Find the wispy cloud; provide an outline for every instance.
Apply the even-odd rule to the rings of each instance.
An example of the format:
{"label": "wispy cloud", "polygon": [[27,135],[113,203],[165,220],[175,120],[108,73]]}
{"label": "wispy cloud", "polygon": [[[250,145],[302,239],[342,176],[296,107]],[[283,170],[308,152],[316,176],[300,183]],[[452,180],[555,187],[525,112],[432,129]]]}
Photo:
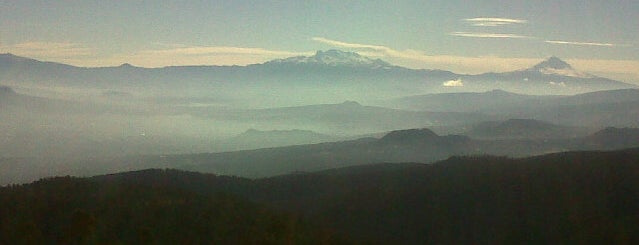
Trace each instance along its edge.
{"label": "wispy cloud", "polygon": [[364,49],[378,51],[393,52],[393,50],[389,48],[384,46],[374,45],[364,44],[354,43],[350,43],[334,40],[324,38],[320,37],[312,37],[311,40],[327,44],[333,46],[345,48]]}
{"label": "wispy cloud", "polygon": [[130,54],[117,55],[110,58],[111,63],[133,63],[131,64],[147,67],[157,67],[187,65],[244,65],[260,63],[273,59],[294,56],[307,55],[311,55],[313,52],[297,52],[265,49],[261,48],[221,46],[191,46],[174,44],[172,45],[163,45],[160,48],[143,50]]}
{"label": "wispy cloud", "polygon": [[477,26],[492,27],[508,25],[515,24],[524,24],[528,22],[527,20],[519,19],[502,18],[490,17],[479,17],[481,18],[476,18],[462,19],[466,22],[473,26]]}
{"label": "wispy cloud", "polygon": [[493,56],[475,57],[471,57],[447,55],[429,55],[422,51],[407,49],[409,50],[396,50],[386,46],[344,42],[315,36],[312,40],[336,47],[352,49],[363,55],[384,58],[396,64],[413,68],[419,68],[440,69],[457,71],[461,71],[467,73],[479,73],[489,71],[506,71],[518,69],[527,65],[533,64],[539,60],[537,59],[507,58]]}
{"label": "wispy cloud", "polygon": [[422,51],[409,49],[403,50],[397,50],[386,46],[346,42],[319,37],[315,37],[311,39],[334,47],[351,49],[363,55],[371,57],[383,58],[388,60],[392,63],[413,68],[422,68],[461,71],[469,73],[479,73],[489,71],[506,71],[518,69],[526,65],[530,65],[539,61],[536,59],[506,58],[493,56],[473,57],[446,55],[429,55]]}
{"label": "wispy cloud", "polygon": [[345,48],[355,49],[361,51],[363,50],[362,54],[369,56],[373,56],[377,57],[386,56],[408,59],[419,59],[424,56],[420,51],[412,50],[407,50],[399,51],[385,46],[377,45],[364,44],[354,43],[350,43],[318,37],[313,37],[312,40],[332,46],[336,47]]}
{"label": "wispy cloud", "polygon": [[199,46],[175,44],[166,44],[154,43],[152,47],[135,52],[101,56],[94,50],[78,43],[64,42],[25,42],[12,45],[0,46],[0,53],[11,53],[21,56],[81,66],[111,66],[126,63],[144,67],[155,67],[189,65],[244,65],[264,62],[272,59],[303,55],[312,55],[314,52],[297,52],[246,47],[214,46]]}
{"label": "wispy cloud", "polygon": [[557,44],[569,45],[588,46],[602,46],[609,47],[618,46],[616,45],[611,43],[607,43],[589,42],[583,42],[567,41],[551,40],[547,40],[546,43]]}
{"label": "wispy cloud", "polygon": [[17,55],[38,58],[63,58],[84,56],[88,56],[94,53],[92,49],[78,43],[66,42],[26,42],[4,46],[0,46],[0,52],[12,53]]}
{"label": "wispy cloud", "polygon": [[449,35],[456,36],[464,37],[485,38],[508,38],[515,39],[532,38],[530,37],[516,34],[496,33],[491,33],[471,32],[453,32]]}
{"label": "wispy cloud", "polygon": [[287,51],[271,50],[260,48],[231,47],[229,46],[193,46],[171,45],[176,47],[165,49],[146,50],[139,52],[140,54],[157,55],[195,55],[193,56],[202,55],[228,55],[230,54],[241,55],[276,56],[291,56],[304,54],[308,53],[293,52]]}

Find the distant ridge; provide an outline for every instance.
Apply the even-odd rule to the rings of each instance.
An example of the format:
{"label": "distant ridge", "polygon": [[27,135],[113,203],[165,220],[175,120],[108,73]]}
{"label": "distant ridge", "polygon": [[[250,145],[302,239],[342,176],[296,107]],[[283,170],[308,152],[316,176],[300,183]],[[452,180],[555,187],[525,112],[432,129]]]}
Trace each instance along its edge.
{"label": "distant ridge", "polygon": [[405,141],[409,142],[425,140],[430,140],[440,137],[430,129],[423,128],[421,129],[416,129],[398,130],[392,131],[387,134],[380,139],[381,142],[398,142]]}
{"label": "distant ridge", "polygon": [[614,149],[625,148],[631,146],[635,147],[639,147],[639,128],[625,128],[607,127],[585,138],[585,143],[590,146],[594,149]]}
{"label": "distant ridge", "polygon": [[558,125],[538,120],[530,119],[510,119],[503,121],[491,121],[479,123],[473,126],[467,133],[470,136],[474,138],[512,139],[546,139],[569,138],[575,138],[584,134],[578,128]]}

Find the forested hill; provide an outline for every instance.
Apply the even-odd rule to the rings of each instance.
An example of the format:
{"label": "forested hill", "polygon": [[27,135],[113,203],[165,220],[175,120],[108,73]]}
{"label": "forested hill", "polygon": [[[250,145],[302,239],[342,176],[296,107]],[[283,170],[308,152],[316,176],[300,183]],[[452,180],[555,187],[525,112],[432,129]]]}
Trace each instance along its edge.
{"label": "forested hill", "polygon": [[[227,193],[215,192],[203,194],[190,190],[179,183],[186,183],[193,174],[173,171],[167,172],[161,171],[143,171],[143,180],[139,184],[133,179],[111,182],[90,178],[58,177],[41,180],[28,185],[5,187],[0,190],[0,244],[189,244],[342,244],[347,242],[335,236],[335,232],[319,228],[313,228],[298,217],[281,212]],[[215,176],[210,176],[209,180],[215,180]]]}
{"label": "forested hill", "polygon": [[330,170],[314,173],[302,173],[254,180],[171,170],[147,170],[81,179],[68,177],[47,179],[25,185],[0,188],[0,244],[11,244],[28,238],[37,243],[90,243],[106,241],[128,243],[146,241],[161,243],[257,243],[261,244],[310,243],[370,242],[384,244],[550,244],[639,244],[639,148],[606,152],[569,152],[519,159],[492,156],[454,157],[432,164],[379,164]]}

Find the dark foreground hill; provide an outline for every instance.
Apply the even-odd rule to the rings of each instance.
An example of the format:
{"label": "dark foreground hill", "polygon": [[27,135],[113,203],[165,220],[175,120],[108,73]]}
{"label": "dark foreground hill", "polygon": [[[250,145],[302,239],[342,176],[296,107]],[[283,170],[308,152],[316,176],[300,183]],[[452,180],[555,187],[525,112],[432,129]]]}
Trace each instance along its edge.
{"label": "dark foreground hill", "polygon": [[[218,244],[339,244],[344,242],[327,230],[313,228],[295,216],[276,211],[261,204],[254,203],[233,195],[219,192],[202,194],[186,188],[181,183],[188,182],[192,174],[186,173],[163,174],[163,171],[146,172],[140,182],[130,179],[118,182],[113,182],[67,177],[50,178],[19,187],[7,187],[0,189],[0,244]],[[212,175],[208,181],[217,179]],[[242,181],[231,182],[236,185]]]}
{"label": "dark foreground hill", "polygon": [[251,243],[260,244],[277,243],[340,242],[339,237],[347,237],[349,241],[387,244],[635,244],[639,240],[639,148],[607,152],[569,152],[519,159],[486,156],[470,157],[455,157],[433,164],[378,164],[253,180],[173,170],[147,170],[87,178],[58,178],[42,180],[31,184],[0,188],[0,243],[9,245],[28,237],[36,242],[76,241],[87,243],[100,241],[130,242],[154,240],[158,243]]}

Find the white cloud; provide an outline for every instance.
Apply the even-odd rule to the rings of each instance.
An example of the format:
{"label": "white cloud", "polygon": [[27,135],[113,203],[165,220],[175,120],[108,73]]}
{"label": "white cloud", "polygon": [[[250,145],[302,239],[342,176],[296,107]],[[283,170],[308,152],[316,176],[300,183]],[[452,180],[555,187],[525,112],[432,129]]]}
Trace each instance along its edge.
{"label": "white cloud", "polygon": [[69,42],[26,42],[5,46],[0,46],[0,52],[7,53],[12,53],[16,55],[29,57],[46,59],[51,58],[63,58],[85,56],[93,55],[93,50],[81,44]]}
{"label": "white cloud", "polygon": [[607,43],[587,42],[583,42],[567,41],[551,40],[547,40],[546,43],[557,44],[571,45],[586,46],[599,46],[612,47],[617,45],[611,43]]}
{"label": "white cloud", "polygon": [[313,37],[312,40],[330,45],[331,46],[345,48],[355,49],[359,51],[363,50],[364,52],[359,53],[366,56],[381,57],[390,57],[413,60],[423,60],[429,57],[423,54],[422,52],[408,49],[408,50],[399,51],[385,46],[364,44],[354,43],[350,43],[339,41],[318,37]]}
{"label": "white cloud", "polygon": [[466,37],[487,38],[509,38],[518,39],[527,38],[531,38],[531,37],[520,35],[515,34],[495,33],[488,33],[468,32],[453,32],[449,35],[455,36]]}
{"label": "white cloud", "polygon": [[220,46],[192,46],[176,44],[161,44],[155,43],[153,48],[130,53],[116,54],[108,56],[99,56],[94,50],[77,43],[63,42],[27,42],[6,46],[0,46],[0,53],[11,53],[20,56],[81,66],[113,66],[128,63],[143,67],[155,67],[189,65],[243,65],[259,63],[278,58],[303,55],[312,55],[314,52],[296,52],[255,48]]}
{"label": "white cloud", "polygon": [[555,86],[566,87],[567,85],[563,82],[551,82],[553,81],[549,82],[549,84]]}
{"label": "white cloud", "polygon": [[139,52],[139,54],[154,55],[176,55],[180,56],[187,55],[228,55],[232,54],[237,55],[245,55],[268,56],[292,56],[304,54],[308,54],[309,53],[292,52],[286,51],[270,50],[259,48],[230,47],[229,46],[182,46],[168,49],[144,50]]}
{"label": "white cloud", "polygon": [[463,20],[469,23],[473,26],[494,27],[499,26],[515,24],[524,24],[528,22],[527,20],[517,19],[504,18],[486,17],[482,17],[478,18],[473,18],[465,19]]}
{"label": "white cloud", "polygon": [[455,80],[450,80],[443,83],[442,86],[447,87],[463,87],[464,85],[462,80],[461,79],[457,79]]}
{"label": "white cloud", "polygon": [[167,47],[152,49],[148,49],[130,54],[121,54],[110,57],[101,61],[114,65],[125,63],[130,63],[137,66],[148,67],[180,66],[187,65],[245,65],[265,62],[273,59],[304,55],[312,55],[314,52],[296,52],[275,50],[271,50],[260,48],[232,47],[226,46],[196,46],[174,45],[162,45]]}
{"label": "white cloud", "polygon": [[324,38],[320,37],[312,37],[311,40],[331,45],[332,46],[342,47],[347,48],[366,49],[380,51],[387,51],[392,50],[389,48],[384,46],[374,45],[362,44],[354,43],[350,43],[339,41]]}

